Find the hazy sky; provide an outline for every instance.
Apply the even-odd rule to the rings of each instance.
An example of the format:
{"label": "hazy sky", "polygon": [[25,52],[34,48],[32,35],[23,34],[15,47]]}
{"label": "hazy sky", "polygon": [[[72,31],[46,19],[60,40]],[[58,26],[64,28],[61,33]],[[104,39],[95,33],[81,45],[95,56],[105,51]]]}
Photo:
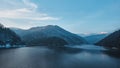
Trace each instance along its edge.
{"label": "hazy sky", "polygon": [[98,33],[103,32],[101,33],[108,32],[118,29],[119,27],[120,29],[120,0],[0,0],[0,22],[6,26],[9,27],[15,27],[27,29],[28,28],[36,26],[53,25],[58,25],[74,33]]}

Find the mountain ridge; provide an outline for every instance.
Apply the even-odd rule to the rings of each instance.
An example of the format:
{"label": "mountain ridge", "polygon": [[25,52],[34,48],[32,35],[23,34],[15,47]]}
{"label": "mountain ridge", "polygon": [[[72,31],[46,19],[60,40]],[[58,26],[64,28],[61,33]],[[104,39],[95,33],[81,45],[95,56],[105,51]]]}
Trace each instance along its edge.
{"label": "mountain ridge", "polygon": [[105,38],[105,37],[109,35],[110,34],[96,34],[87,36],[83,37],[87,40],[85,41],[88,41],[88,43],[92,44],[96,43],[101,40]]}
{"label": "mountain ridge", "polygon": [[[20,35],[20,32],[18,31],[13,30],[17,33],[17,34],[21,36],[22,40],[27,41],[27,42],[31,41],[31,38],[34,42],[35,39],[39,39],[49,37],[58,37],[63,39],[69,43],[70,44],[75,44],[75,45],[79,44],[83,44],[87,43],[86,40],[79,36],[68,31],[67,31],[60,27],[56,25],[47,25],[49,26],[35,27],[31,28],[27,30],[21,30],[21,33]],[[23,32],[24,35],[21,35]]]}
{"label": "mountain ridge", "polygon": [[13,31],[11,29],[4,27],[1,23],[0,26],[0,45],[4,45],[5,46],[7,44],[14,45],[18,45],[22,44],[21,38]]}
{"label": "mountain ridge", "polygon": [[120,49],[120,29],[112,33],[103,39],[96,43],[96,45],[99,45],[104,46],[110,48],[116,48]]}

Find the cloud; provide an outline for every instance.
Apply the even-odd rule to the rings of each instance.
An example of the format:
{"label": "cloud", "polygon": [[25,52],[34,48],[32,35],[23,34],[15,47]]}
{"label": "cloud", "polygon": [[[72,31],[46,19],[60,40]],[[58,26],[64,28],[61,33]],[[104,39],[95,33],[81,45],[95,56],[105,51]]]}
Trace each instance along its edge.
{"label": "cloud", "polygon": [[[17,7],[18,5],[19,7],[15,9],[7,9],[10,7],[6,8],[5,8],[1,10],[0,11],[0,18],[14,19],[19,19],[22,20],[20,19],[29,20],[37,20],[41,21],[54,20],[59,20],[59,18],[54,17],[50,16],[46,13],[37,12],[36,8],[37,9],[38,8],[37,4],[36,4],[32,2],[29,1],[31,0],[22,0],[20,3],[16,2],[17,3],[18,3]],[[14,5],[15,2],[11,3],[11,1],[9,2],[10,1],[6,2],[9,3],[16,7],[16,5],[15,3]],[[24,4],[24,8],[23,6]],[[20,7],[21,6],[23,7]]]}
{"label": "cloud", "polygon": [[30,7],[30,9],[34,10],[35,9],[39,7],[34,3],[33,3],[28,0],[22,0],[24,4],[25,4]]}
{"label": "cloud", "polygon": [[[28,29],[32,27],[36,27],[37,26],[46,24],[47,23],[43,23],[39,21],[38,23],[34,21],[29,21],[23,20],[25,21],[21,21],[17,20],[19,21],[14,20],[4,19],[5,18],[0,18],[0,23],[4,25],[6,27],[11,27],[24,29]],[[23,26],[23,24],[24,24],[24,25]]]}
{"label": "cloud", "polygon": [[48,14],[42,13],[37,13],[25,8],[21,8],[23,9],[9,10],[4,10],[0,11],[0,18],[4,18],[15,19],[21,19],[34,20],[59,20],[59,18],[52,17],[47,15]]}
{"label": "cloud", "polygon": [[97,33],[100,34],[108,34],[108,32],[99,32],[101,33]]}
{"label": "cloud", "polygon": [[10,27],[17,26],[21,26],[19,24],[13,21],[6,19],[4,19],[0,18],[0,22],[2,25],[3,23],[5,27]]}

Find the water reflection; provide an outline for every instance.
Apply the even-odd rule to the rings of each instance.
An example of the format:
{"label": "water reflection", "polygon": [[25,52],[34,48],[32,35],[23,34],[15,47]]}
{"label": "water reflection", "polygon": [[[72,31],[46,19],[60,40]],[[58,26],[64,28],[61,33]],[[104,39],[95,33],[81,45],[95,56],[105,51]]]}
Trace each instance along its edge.
{"label": "water reflection", "polygon": [[83,50],[79,48],[75,48],[67,47],[48,47],[48,48],[53,50],[58,53],[68,53],[73,54],[82,52]]}
{"label": "water reflection", "polygon": [[99,51],[91,50],[85,50],[77,48],[61,47],[54,47],[56,48],[52,47],[53,48],[49,47],[45,47],[41,46],[42,47],[27,47],[23,48],[9,49],[4,49],[0,50],[0,68],[120,68],[120,59],[118,58],[113,58],[107,54],[103,52]]}
{"label": "water reflection", "polygon": [[104,53],[112,57],[116,58],[120,58],[120,50],[107,50],[109,51],[104,51]]}

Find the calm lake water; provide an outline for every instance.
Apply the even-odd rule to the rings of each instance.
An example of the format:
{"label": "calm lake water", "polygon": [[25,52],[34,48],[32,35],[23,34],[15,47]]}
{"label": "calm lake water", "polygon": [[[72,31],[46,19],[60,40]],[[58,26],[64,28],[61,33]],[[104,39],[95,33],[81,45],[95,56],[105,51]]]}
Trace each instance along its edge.
{"label": "calm lake water", "polygon": [[74,48],[68,47],[64,47],[52,48],[40,46],[38,47],[25,47],[21,48],[7,49],[0,49],[0,68],[120,68],[120,61],[119,54],[115,53],[110,53],[112,52],[106,51],[107,52],[97,49],[99,50],[91,49],[84,49],[84,48],[82,49],[78,47]]}

